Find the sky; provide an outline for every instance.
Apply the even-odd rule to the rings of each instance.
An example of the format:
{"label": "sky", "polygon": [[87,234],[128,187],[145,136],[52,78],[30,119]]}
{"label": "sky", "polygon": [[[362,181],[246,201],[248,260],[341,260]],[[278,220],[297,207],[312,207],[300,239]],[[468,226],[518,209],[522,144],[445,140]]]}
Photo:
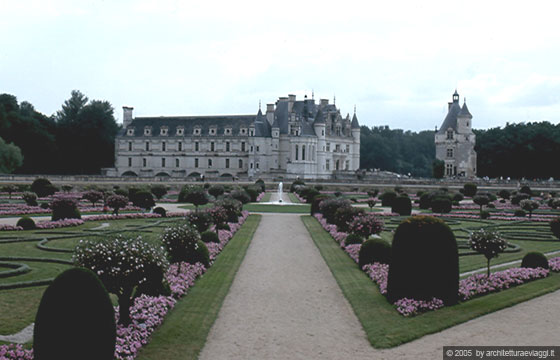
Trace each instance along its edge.
{"label": "sky", "polygon": [[430,130],[440,126],[447,112],[447,105],[456,89],[473,114],[473,128],[484,129],[504,126],[508,123],[543,121],[560,123],[560,3],[553,1],[310,1],[210,1],[139,0],[135,1],[25,0],[0,0],[0,93],[8,93],[33,104],[38,111],[50,116],[56,112],[75,88],[92,100],[107,100],[113,105],[118,123],[122,121],[122,106],[134,106],[134,116],[256,114],[259,104],[274,103],[279,97],[294,93],[299,100],[305,96],[335,100],[343,116],[356,110],[361,125],[389,127],[415,131]]}

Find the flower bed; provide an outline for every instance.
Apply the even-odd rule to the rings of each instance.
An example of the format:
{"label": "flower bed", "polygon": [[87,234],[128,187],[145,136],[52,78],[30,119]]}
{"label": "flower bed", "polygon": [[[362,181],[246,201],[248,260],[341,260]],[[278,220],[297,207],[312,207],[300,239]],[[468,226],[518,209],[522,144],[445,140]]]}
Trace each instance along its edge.
{"label": "flower bed", "polygon": [[[484,274],[474,274],[459,282],[459,297],[461,301],[466,301],[475,297],[502,290],[534,280],[547,277],[549,273],[549,270],[539,268],[535,269],[529,268],[512,268],[492,273],[489,278]],[[443,303],[440,299],[434,298],[428,301],[404,298],[395,302],[396,309],[402,316],[412,316],[427,311],[435,310],[443,307]],[[344,240],[348,234],[338,231],[336,225],[328,224],[321,214],[315,214],[316,218],[322,226],[355,262],[358,263],[358,256],[361,244],[355,244],[344,246]],[[389,264],[372,263],[364,266],[362,269],[379,288],[381,294],[386,295],[389,270]],[[560,272],[560,257],[549,259],[549,266],[551,271]]]}
{"label": "flower bed", "polygon": [[262,192],[257,196],[256,201],[256,202],[260,202],[264,196],[265,194],[265,192]]}
{"label": "flower bed", "polygon": [[[182,263],[171,265],[165,276],[170,286],[172,296],[152,296],[142,295],[136,298],[130,310],[132,323],[127,326],[117,325],[117,335],[115,353],[115,359],[124,360],[131,360],[136,357],[140,348],[148,343],[151,335],[163,321],[168,312],[175,306],[177,300],[188,293],[188,289],[195,285],[195,280],[206,272],[206,268],[200,263],[193,264]],[[10,344],[8,345],[0,345],[0,360],[33,360],[33,350],[25,350],[21,345]],[[213,247],[211,254],[213,260],[239,229],[249,215],[248,211],[243,211],[238,223],[229,223],[230,230],[219,230],[220,243]],[[119,311],[117,306],[115,310],[115,317],[118,322]]]}

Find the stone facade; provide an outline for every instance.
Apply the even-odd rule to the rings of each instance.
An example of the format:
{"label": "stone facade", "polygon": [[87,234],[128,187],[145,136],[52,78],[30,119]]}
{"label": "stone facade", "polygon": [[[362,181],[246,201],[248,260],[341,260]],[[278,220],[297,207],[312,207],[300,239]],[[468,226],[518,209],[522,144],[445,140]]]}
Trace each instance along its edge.
{"label": "stone facade", "polygon": [[156,117],[133,117],[133,108],[123,106],[123,128],[115,140],[115,168],[104,169],[107,176],[128,176],[149,177],[153,176],[223,178],[231,177],[255,179],[260,177],[318,179],[328,179],[337,174],[353,173],[359,168],[360,156],[360,128],[355,111],[352,120],[348,114],[343,118],[336,106],[323,99],[317,104],[313,99],[296,100],[295,94],[280,98],[275,104],[268,104],[264,115],[260,108],[257,115]]}
{"label": "stone facade", "polygon": [[476,176],[477,155],[474,149],[476,141],[476,137],[472,130],[472,116],[468,109],[465,101],[462,107],[459,105],[459,94],[455,91],[452,102],[448,103],[448,113],[442,125],[435,135],[436,155],[436,159],[444,161],[444,177],[454,177],[454,176],[471,178]]}

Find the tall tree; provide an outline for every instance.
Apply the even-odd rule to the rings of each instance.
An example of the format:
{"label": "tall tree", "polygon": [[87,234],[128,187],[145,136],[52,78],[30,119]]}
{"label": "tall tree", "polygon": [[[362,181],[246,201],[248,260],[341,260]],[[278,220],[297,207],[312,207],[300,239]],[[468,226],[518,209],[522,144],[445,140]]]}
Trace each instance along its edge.
{"label": "tall tree", "polygon": [[12,143],[8,144],[0,137],[0,173],[10,173],[23,164],[23,157],[19,148]]}

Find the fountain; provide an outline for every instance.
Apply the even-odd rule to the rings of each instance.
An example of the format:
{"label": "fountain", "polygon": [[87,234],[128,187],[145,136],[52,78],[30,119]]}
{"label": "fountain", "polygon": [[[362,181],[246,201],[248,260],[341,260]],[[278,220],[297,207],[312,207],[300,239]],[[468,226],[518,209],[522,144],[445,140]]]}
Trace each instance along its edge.
{"label": "fountain", "polygon": [[280,203],[282,203],[283,184],[281,181],[278,186],[278,196],[279,200],[277,201]]}

